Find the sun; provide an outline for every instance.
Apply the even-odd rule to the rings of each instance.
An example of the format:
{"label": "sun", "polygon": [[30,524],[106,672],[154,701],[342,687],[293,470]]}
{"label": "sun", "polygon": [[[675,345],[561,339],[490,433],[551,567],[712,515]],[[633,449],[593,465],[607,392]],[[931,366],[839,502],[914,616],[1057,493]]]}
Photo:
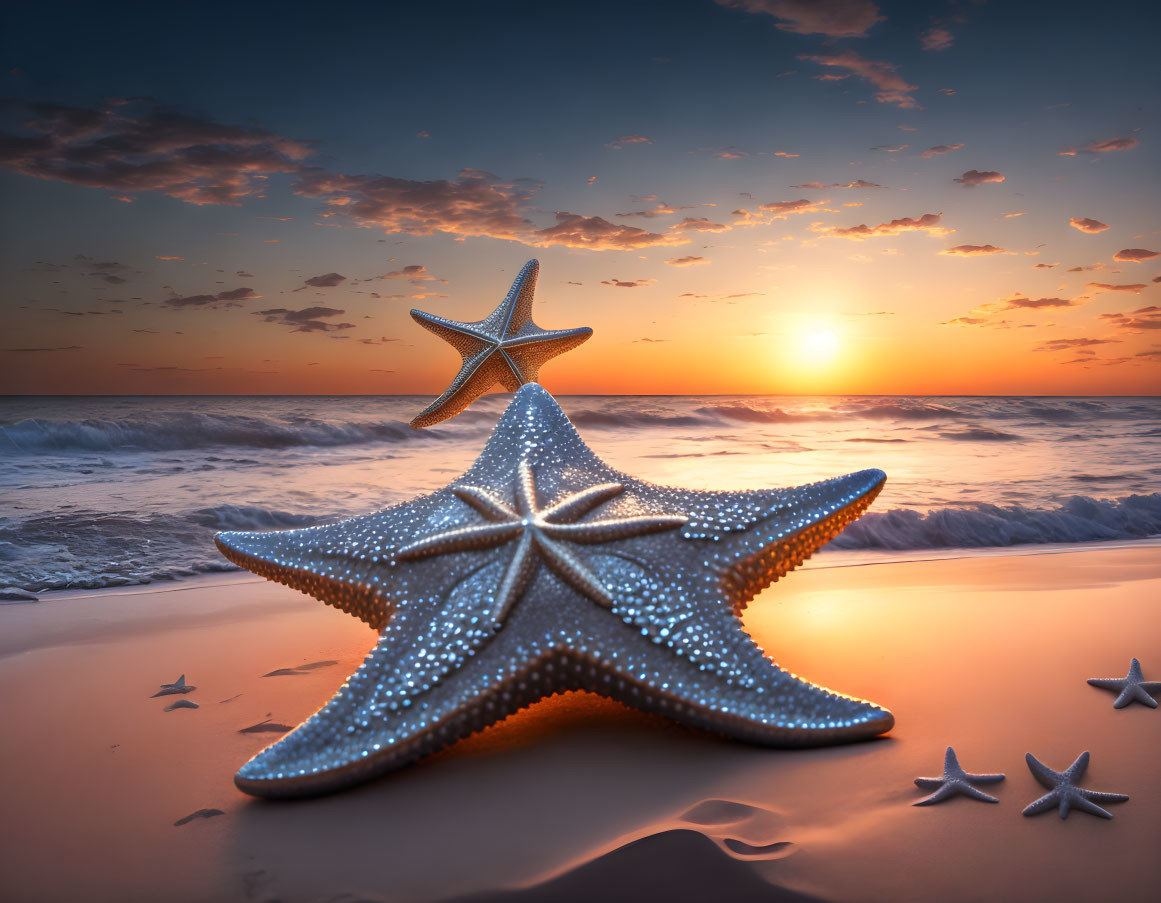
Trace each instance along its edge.
{"label": "sun", "polygon": [[804,333],[801,340],[801,348],[803,356],[807,359],[816,363],[825,363],[832,359],[837,353],[839,349],[839,339],[832,330],[821,329]]}

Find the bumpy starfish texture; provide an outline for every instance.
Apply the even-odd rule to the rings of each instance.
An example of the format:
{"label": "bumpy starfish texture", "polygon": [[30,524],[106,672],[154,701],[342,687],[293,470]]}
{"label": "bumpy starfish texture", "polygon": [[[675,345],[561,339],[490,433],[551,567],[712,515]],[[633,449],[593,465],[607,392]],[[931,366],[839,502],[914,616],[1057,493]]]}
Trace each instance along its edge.
{"label": "bumpy starfish texture", "polygon": [[1097,792],[1081,788],[1077,784],[1087,768],[1090,756],[1086,750],[1063,772],[1057,772],[1044,765],[1030,753],[1026,753],[1026,761],[1031,772],[1044,787],[1051,788],[1049,792],[1026,807],[1022,814],[1029,817],[1057,807],[1062,820],[1067,817],[1072,808],[1108,819],[1114,818],[1112,814],[1096,804],[1097,802],[1114,803],[1127,801],[1129,797],[1123,794]]}
{"label": "bumpy starfish texture", "polygon": [[1161,692],[1161,682],[1144,680],[1142,670],[1138,659],[1132,658],[1128,674],[1123,678],[1090,678],[1086,682],[1093,686],[1114,691],[1119,694],[1112,707],[1119,709],[1123,708],[1135,701],[1152,708],[1158,708],[1158,703],[1152,694]]}
{"label": "bumpy starfish texture", "polygon": [[758,592],[799,564],[867,508],[884,483],[882,471],[870,470],[796,488],[743,492],[692,491],[654,486],[613,470],[589,450],[552,397],[536,383],[519,389],[472,468],[449,486],[422,498],[332,525],[266,533],[219,533],[217,546],[232,561],[351,613],[383,631],[376,648],[329,703],[294,731],[244,765],[234,780],[245,792],[276,798],[333,791],[408,763],[552,694],[584,689],[705,729],[766,745],[807,746],[866,739],[890,730],[894,716],[875,705],[811,685],[773,664],[743,629],[738,613]]}
{"label": "bumpy starfish texture", "polygon": [[919,788],[936,791],[912,805],[923,806],[936,804],[957,795],[963,795],[978,800],[991,803],[997,803],[998,799],[979,790],[972,785],[976,783],[989,784],[1004,781],[1005,774],[974,774],[966,773],[959,764],[953,748],[949,746],[946,750],[943,774],[942,778],[916,778],[915,783]]}
{"label": "bumpy starfish texture", "polygon": [[458,322],[414,309],[410,315],[422,326],[445,340],[461,353],[463,360],[461,369],[447,390],[411,421],[413,428],[426,427],[453,417],[498,383],[509,391],[515,391],[522,385],[537,380],[540,366],[549,360],[583,343],[593,334],[588,327],[559,330],[543,330],[532,321],[532,305],[539,264],[537,260],[530,260],[524,265],[502,303],[482,321]]}

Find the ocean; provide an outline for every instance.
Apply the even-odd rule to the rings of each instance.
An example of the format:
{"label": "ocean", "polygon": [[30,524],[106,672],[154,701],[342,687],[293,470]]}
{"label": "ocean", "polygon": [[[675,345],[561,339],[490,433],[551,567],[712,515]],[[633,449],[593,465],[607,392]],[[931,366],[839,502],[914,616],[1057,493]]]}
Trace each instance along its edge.
{"label": "ocean", "polygon": [[[234,569],[218,553],[211,540],[216,530],[300,527],[367,512],[437,489],[471,465],[510,396],[494,394],[437,428],[413,431],[406,422],[430,399],[410,396],[278,397],[0,397],[0,585],[39,591],[138,584]],[[867,514],[818,554],[822,558],[873,552],[976,550],[1015,546],[1140,540],[1161,534],[1161,397],[565,396],[558,399],[589,445],[612,466],[653,482],[694,488],[737,489],[795,485],[874,466],[887,471],[887,486]]]}

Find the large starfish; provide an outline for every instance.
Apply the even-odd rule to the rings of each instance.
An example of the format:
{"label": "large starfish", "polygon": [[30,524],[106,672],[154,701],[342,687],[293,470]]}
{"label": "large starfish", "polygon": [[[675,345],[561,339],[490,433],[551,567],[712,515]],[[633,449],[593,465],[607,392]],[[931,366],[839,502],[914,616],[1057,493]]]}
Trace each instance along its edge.
{"label": "large starfish", "polygon": [[1093,686],[1114,691],[1119,694],[1112,707],[1119,709],[1123,708],[1135,701],[1152,708],[1158,708],[1158,703],[1152,694],[1161,691],[1161,682],[1144,680],[1139,660],[1132,657],[1129,670],[1124,678],[1090,678],[1086,682]]}
{"label": "large starfish", "polygon": [[997,783],[1004,780],[1005,774],[973,774],[965,772],[960,765],[953,748],[949,746],[946,750],[943,774],[941,778],[917,778],[914,783],[922,789],[935,790],[930,795],[914,803],[915,806],[925,806],[939,803],[953,796],[962,795],[978,800],[995,804],[999,800],[971,785],[978,783],[986,784]]}
{"label": "large starfish", "polygon": [[445,340],[461,353],[463,360],[461,368],[448,389],[411,421],[413,428],[426,427],[455,416],[499,382],[507,391],[516,391],[522,384],[537,381],[540,366],[552,358],[581,344],[593,334],[588,327],[560,330],[543,330],[532,321],[532,305],[539,264],[534,258],[522,267],[506,297],[494,311],[481,321],[459,322],[416,310],[411,310],[411,316],[422,326]]}
{"label": "large starfish", "polygon": [[472,468],[449,486],[425,497],[331,525],[289,531],[220,533],[217,545],[230,560],[349,612],[383,631],[377,646],[330,702],[302,725],[242,767],[235,780],[245,792],[268,797],[300,796],[335,790],[406,764],[552,694],[581,688],[735,738],[775,746],[819,745],[874,737],[892,728],[893,715],[877,706],[809,684],[773,664],[743,629],[738,613],[757,593],[801,563],[866,508],[884,483],[882,471],[869,470],[796,488],[732,492],[692,491],[654,486],[613,470],[588,449],[552,397],[537,384],[519,389]]}
{"label": "large starfish", "polygon": [[1086,750],[1063,772],[1057,772],[1047,767],[1030,753],[1026,753],[1026,761],[1031,772],[1042,785],[1050,789],[1048,793],[1027,806],[1022,814],[1029,817],[1057,807],[1061,819],[1065,819],[1073,808],[1108,819],[1114,818],[1112,814],[1096,804],[1097,802],[1112,803],[1128,801],[1129,797],[1123,794],[1092,791],[1079,787],[1078,783],[1088,766],[1090,755]]}

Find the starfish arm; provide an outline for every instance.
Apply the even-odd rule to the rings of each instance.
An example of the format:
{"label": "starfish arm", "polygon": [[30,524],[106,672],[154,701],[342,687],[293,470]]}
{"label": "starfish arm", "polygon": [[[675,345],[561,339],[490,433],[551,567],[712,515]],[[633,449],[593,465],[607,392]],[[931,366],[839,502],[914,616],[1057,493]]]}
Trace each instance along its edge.
{"label": "starfish arm", "polygon": [[1034,777],[1043,785],[1050,788],[1055,788],[1061,775],[1046,766],[1037,759],[1030,753],[1026,753],[1026,762]]}
{"label": "starfish arm", "polygon": [[516,509],[522,517],[533,515],[538,509],[534,475],[531,467],[526,460],[521,460],[518,467],[515,491]]}
{"label": "starfish arm", "polygon": [[1086,799],[1100,802],[1113,803],[1124,802],[1128,800],[1129,796],[1124,794],[1093,791],[1084,789],[1078,789],[1078,793]]}
{"label": "starfish arm", "polygon": [[507,369],[503,362],[498,360],[492,348],[486,348],[466,361],[448,389],[411,420],[411,426],[418,428],[430,426],[452,417],[461,412],[498,382]]}
{"label": "starfish arm", "polygon": [[503,340],[503,346],[507,349],[511,350],[519,348],[524,349],[543,344],[554,345],[568,342],[568,347],[553,351],[552,357],[586,341],[594,333],[588,326],[568,329],[546,330],[538,329],[525,335],[514,335]]}
{"label": "starfish arm", "polygon": [[1058,803],[1058,793],[1054,790],[1034,801],[1024,808],[1022,812],[1023,816],[1031,816],[1042,813],[1056,807]]}
{"label": "starfish arm", "polygon": [[963,771],[958,762],[958,759],[953,747],[949,746],[945,752],[944,770],[945,778],[951,774],[956,773],[962,774]]}
{"label": "starfish arm", "polygon": [[592,330],[586,329],[559,331],[564,334],[552,339],[541,341],[537,335],[537,341],[523,341],[524,337],[506,340],[503,348],[519,369],[525,382],[531,382],[539,379],[539,368],[550,360],[584,343],[591,336]]}
{"label": "starfish arm", "polygon": [[[1126,700],[1125,705],[1134,700],[1151,708],[1158,708],[1158,701],[1147,691],[1141,683],[1132,688],[1130,698]],[[1127,688],[1125,692],[1122,696],[1131,692]],[[1115,702],[1114,707],[1120,707]]]}
{"label": "starfish arm", "polygon": [[1113,704],[1114,709],[1120,709],[1126,707],[1137,698],[1136,687],[1132,685],[1129,685],[1124,687]]}
{"label": "starfish arm", "polygon": [[961,789],[954,784],[949,782],[945,783],[941,782],[942,786],[930,795],[913,803],[912,806],[926,806],[936,804],[956,795]]}
{"label": "starfish arm", "polygon": [[483,350],[493,345],[494,340],[480,330],[472,328],[474,324],[464,324],[418,310],[411,310],[411,316],[421,326],[451,344],[466,360],[476,355]]}
{"label": "starfish arm", "polygon": [[560,501],[540,511],[541,519],[548,522],[567,522],[577,520],[608,500],[623,492],[624,486],[620,483],[606,483],[589,487],[579,492],[571,494]]}
{"label": "starfish arm", "polygon": [[973,783],[979,783],[988,784],[1002,782],[1005,778],[1005,774],[965,774],[966,779]]}
{"label": "starfish arm", "polygon": [[1139,682],[1143,680],[1143,675],[1140,663],[1138,659],[1134,657],[1131,660],[1129,672],[1126,676],[1126,679],[1133,682]]}
{"label": "starfish arm", "polygon": [[1077,758],[1066,770],[1058,776],[1066,782],[1072,784],[1077,784],[1087,768],[1090,760],[1090,753],[1084,750]]}
{"label": "starfish arm", "polygon": [[507,391],[514,392],[527,382],[531,381],[528,375],[514,358],[501,346],[496,352],[497,357],[503,362],[504,366],[498,373],[498,378],[500,382]]}
{"label": "starfish arm", "polygon": [[597,544],[675,529],[685,525],[688,519],[683,516],[666,516],[643,515],[612,520],[567,524],[550,524],[543,527],[544,532],[552,538],[585,544]]}
{"label": "starfish arm", "polygon": [[919,787],[926,790],[935,789],[943,786],[947,781],[943,778],[934,778],[922,777],[914,779],[914,783]]}
{"label": "starfish arm", "polygon": [[536,557],[531,553],[532,539],[530,531],[524,529],[495,596],[495,602],[492,612],[492,621],[497,622],[503,621],[528,584],[537,567]]}
{"label": "starfish arm", "polygon": [[494,313],[498,319],[502,317],[497,333],[501,338],[518,333],[531,318],[531,313],[539,267],[538,261],[534,259],[527,262],[519,272],[504,300]]}
{"label": "starfish arm", "polygon": [[452,489],[453,494],[458,498],[469,505],[490,521],[499,522],[518,519],[518,514],[489,491],[473,486],[457,486]]}
{"label": "starfish arm", "polygon": [[542,536],[536,540],[545,562],[558,577],[578,592],[605,608],[612,608],[615,600],[599,579],[565,548]]}
{"label": "starfish arm", "polygon": [[396,558],[401,561],[411,561],[449,553],[491,548],[511,540],[524,528],[517,522],[504,523],[473,525],[452,530],[429,536],[400,548],[396,554]]}
{"label": "starfish arm", "polygon": [[[1096,816],[1108,819],[1112,819],[1114,816],[1106,810],[1083,796],[1079,794],[1073,794],[1067,800],[1067,806]],[[1062,800],[1062,817],[1066,817],[1068,812],[1066,805]]]}
{"label": "starfish arm", "polygon": [[1142,681],[1139,685],[1147,694],[1152,694],[1161,692],[1161,681]]}
{"label": "starfish arm", "polygon": [[959,789],[962,794],[977,800],[990,803],[997,803],[1000,801],[995,797],[985,793],[967,784],[962,784]]}
{"label": "starfish arm", "polygon": [[1118,678],[1091,678],[1086,681],[1091,686],[1120,692],[1126,685],[1126,680]]}

